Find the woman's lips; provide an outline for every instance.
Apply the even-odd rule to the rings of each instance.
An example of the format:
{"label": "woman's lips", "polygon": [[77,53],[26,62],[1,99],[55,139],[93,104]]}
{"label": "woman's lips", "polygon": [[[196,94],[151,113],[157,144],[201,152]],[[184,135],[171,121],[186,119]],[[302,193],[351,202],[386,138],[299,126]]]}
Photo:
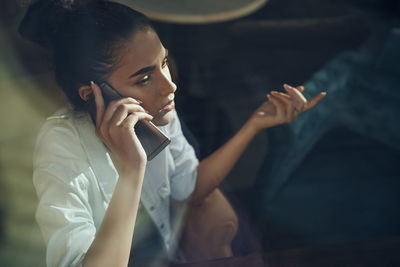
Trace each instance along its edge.
{"label": "woman's lips", "polygon": [[168,95],[168,100],[170,100],[169,102],[160,109],[158,113],[166,113],[174,109],[175,107],[174,99],[175,95],[172,93]]}
{"label": "woman's lips", "polygon": [[165,113],[171,111],[175,108],[175,104],[173,100],[172,100],[168,102],[164,107],[159,110],[159,113]]}

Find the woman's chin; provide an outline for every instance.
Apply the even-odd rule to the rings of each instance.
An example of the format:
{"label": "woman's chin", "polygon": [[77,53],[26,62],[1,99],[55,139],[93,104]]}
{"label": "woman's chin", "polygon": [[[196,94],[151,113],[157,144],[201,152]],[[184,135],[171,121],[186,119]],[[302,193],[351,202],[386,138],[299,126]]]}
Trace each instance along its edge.
{"label": "woman's chin", "polygon": [[152,121],[156,126],[163,126],[168,124],[172,121],[174,117],[174,113],[171,111],[165,114],[161,117],[154,117]]}

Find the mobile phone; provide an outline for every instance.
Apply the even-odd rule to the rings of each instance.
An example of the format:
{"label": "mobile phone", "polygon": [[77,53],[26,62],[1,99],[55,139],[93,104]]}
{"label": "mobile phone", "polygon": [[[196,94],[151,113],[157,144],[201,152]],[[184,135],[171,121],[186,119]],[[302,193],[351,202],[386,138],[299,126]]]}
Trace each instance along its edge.
{"label": "mobile phone", "polygon": [[[150,121],[143,120],[139,120],[135,126],[135,132],[145,151],[149,161],[153,159],[157,155],[170,143],[170,139],[159,129]],[[102,92],[105,108],[112,101],[123,97],[110,85],[106,82],[101,82],[98,84]],[[91,116],[94,121],[96,117],[96,107],[93,94],[88,101],[89,108],[88,109]]]}

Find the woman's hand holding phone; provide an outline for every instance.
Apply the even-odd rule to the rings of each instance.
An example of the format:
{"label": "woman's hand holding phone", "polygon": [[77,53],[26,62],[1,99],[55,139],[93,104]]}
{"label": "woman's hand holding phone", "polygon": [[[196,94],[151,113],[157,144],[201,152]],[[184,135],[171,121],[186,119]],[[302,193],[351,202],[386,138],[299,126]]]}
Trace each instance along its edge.
{"label": "woman's hand holding phone", "polygon": [[91,82],[91,86],[94,95],[96,107],[96,134],[108,147],[116,156],[121,165],[121,171],[128,173],[139,168],[144,168],[147,162],[146,153],[135,133],[134,126],[140,120],[145,120],[150,121],[154,118],[145,111],[138,101],[129,97],[119,99],[110,102],[108,106],[105,109],[104,101],[101,90],[97,84]]}

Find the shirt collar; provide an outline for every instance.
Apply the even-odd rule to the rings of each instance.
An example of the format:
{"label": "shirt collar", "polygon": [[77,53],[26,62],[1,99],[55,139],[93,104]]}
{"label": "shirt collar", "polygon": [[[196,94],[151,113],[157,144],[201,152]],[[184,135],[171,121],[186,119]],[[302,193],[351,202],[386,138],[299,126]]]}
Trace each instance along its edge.
{"label": "shirt collar", "polygon": [[[74,122],[78,132],[80,139],[88,158],[89,163],[99,183],[100,187],[105,199],[109,202],[110,201],[116,185],[119,176],[105,145],[103,143],[95,134],[95,127],[88,113],[78,112],[74,116]],[[166,148],[152,160],[147,163],[145,175],[142,189],[141,198],[146,208],[157,200],[160,196],[165,197],[169,196],[170,189],[169,186],[167,160],[167,153],[168,148]]]}
{"label": "shirt collar", "polygon": [[118,173],[115,167],[105,146],[101,141],[95,134],[95,127],[88,113],[78,112],[74,116],[74,122],[81,140],[82,144],[87,155],[89,163],[98,181],[103,194],[106,200],[110,201],[112,195],[115,188],[118,177]]}

